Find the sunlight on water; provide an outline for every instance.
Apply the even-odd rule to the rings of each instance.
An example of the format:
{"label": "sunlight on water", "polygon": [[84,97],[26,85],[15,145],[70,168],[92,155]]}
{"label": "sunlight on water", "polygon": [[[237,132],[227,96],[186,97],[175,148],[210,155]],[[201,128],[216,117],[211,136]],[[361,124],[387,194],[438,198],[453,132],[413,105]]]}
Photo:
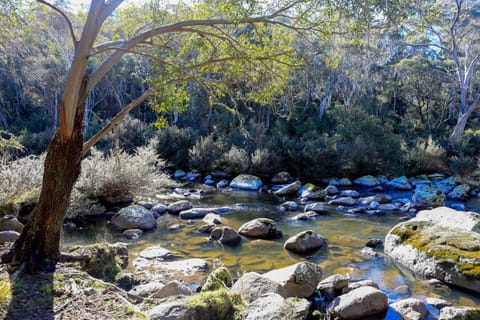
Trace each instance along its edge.
{"label": "sunlight on water", "polygon": [[[430,297],[442,297],[458,305],[475,306],[480,305],[480,299],[470,294],[446,287],[431,287],[425,280],[419,279],[398,267],[380,252],[378,257],[369,260],[361,256],[360,252],[367,240],[372,237],[383,239],[392,226],[400,222],[404,215],[399,214],[376,217],[348,217],[335,212],[321,216],[306,222],[293,222],[287,218],[296,214],[280,211],[279,206],[282,201],[272,195],[253,192],[231,192],[226,193],[210,192],[202,199],[190,199],[196,206],[207,207],[231,206],[234,210],[223,215],[223,224],[237,229],[244,223],[257,217],[267,217],[275,220],[284,234],[283,238],[274,240],[257,240],[243,238],[240,245],[232,248],[208,240],[208,235],[199,233],[196,229],[203,224],[201,220],[197,221],[180,220],[177,216],[167,214],[159,217],[157,230],[145,233],[138,241],[127,241],[119,232],[111,230],[102,219],[90,228],[82,231],[69,231],[64,233],[64,246],[105,241],[113,242],[118,241],[129,243],[131,261],[144,248],[155,245],[159,245],[168,249],[185,258],[204,258],[211,264],[214,259],[220,259],[236,277],[247,271],[255,271],[260,273],[287,266],[300,261],[308,260],[319,264],[323,269],[324,277],[336,273],[347,275],[355,280],[370,279],[376,282],[389,296],[391,300],[412,296],[421,298]],[[311,256],[303,257],[290,253],[283,249],[283,244],[288,237],[307,229],[313,230],[327,239],[328,245]],[[177,201],[179,194],[158,194],[151,197],[152,202],[164,201],[168,202]],[[181,225],[180,229],[174,231],[168,230],[171,225]]]}

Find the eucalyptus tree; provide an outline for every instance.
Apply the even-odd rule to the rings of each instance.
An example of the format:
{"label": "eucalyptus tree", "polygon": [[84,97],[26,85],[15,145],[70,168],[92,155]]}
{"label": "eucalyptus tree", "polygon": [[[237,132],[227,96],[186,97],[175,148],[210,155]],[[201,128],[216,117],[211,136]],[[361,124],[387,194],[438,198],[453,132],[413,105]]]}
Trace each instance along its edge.
{"label": "eucalyptus tree", "polygon": [[459,93],[455,104],[456,122],[450,137],[450,141],[455,144],[459,144],[469,119],[480,104],[480,92],[478,85],[476,73],[480,64],[480,2],[476,0],[442,0],[440,1],[422,1],[417,3],[411,24],[406,26],[410,33],[409,45],[419,47],[429,47],[435,49],[440,58],[444,57],[451,60],[453,64],[451,75],[455,77],[455,90]]}
{"label": "eucalyptus tree", "polygon": [[[123,34],[109,33],[103,27],[108,19],[114,19],[114,12],[124,0],[92,0],[82,27],[77,31],[67,13],[54,5],[43,0],[37,0],[42,4],[47,5],[65,20],[74,49],[74,53],[66,78],[61,103],[59,127],[47,150],[43,180],[40,196],[20,238],[16,241],[10,255],[3,257],[14,265],[25,266],[33,270],[52,265],[62,257],[59,249],[60,233],[74,183],[80,174],[82,156],[133,109],[150,97],[154,97],[153,102],[160,110],[172,104],[186,104],[185,90],[189,82],[200,80],[213,94],[224,94],[229,85],[221,82],[220,75],[227,73],[248,80],[255,89],[249,97],[263,102],[283,87],[282,79],[286,79],[285,66],[291,63],[293,52],[287,45],[292,33],[308,29],[305,18],[315,15],[310,3],[300,0],[285,0],[264,3],[253,1],[213,1],[197,2],[192,4],[163,7],[156,3],[148,7],[142,19],[136,19]],[[83,132],[86,102],[89,94],[124,57],[131,54],[145,54],[154,62],[156,68],[146,83],[148,87],[119,112],[109,123],[89,140],[84,142]],[[269,85],[261,85],[261,79],[274,73],[276,81]],[[318,5],[318,0],[311,5]]]}

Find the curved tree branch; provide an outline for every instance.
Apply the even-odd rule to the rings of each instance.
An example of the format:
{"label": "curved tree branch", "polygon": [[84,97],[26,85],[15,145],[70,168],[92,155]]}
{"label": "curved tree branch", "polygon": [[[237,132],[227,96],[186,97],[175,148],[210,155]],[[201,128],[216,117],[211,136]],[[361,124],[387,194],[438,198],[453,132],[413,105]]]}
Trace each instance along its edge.
{"label": "curved tree branch", "polygon": [[78,41],[75,35],[74,31],[73,26],[70,20],[67,16],[62,10],[55,6],[43,0],[37,0],[37,2],[38,2],[45,5],[49,7],[60,14],[65,20],[68,26],[70,34],[71,35],[74,46],[75,50],[78,44]]}

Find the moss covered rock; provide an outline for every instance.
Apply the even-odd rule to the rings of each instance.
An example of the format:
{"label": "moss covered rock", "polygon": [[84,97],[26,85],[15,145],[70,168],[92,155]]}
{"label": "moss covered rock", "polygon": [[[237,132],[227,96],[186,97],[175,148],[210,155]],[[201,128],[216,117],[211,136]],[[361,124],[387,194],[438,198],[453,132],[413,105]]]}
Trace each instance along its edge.
{"label": "moss covered rock", "polygon": [[231,288],[233,284],[233,280],[232,276],[229,271],[226,267],[222,266],[222,267],[217,268],[210,273],[205,283],[202,288],[202,291],[211,291],[218,290],[224,288]]}
{"label": "moss covered rock", "polygon": [[387,235],[385,242],[385,252],[398,262],[422,277],[435,278],[450,284],[480,293],[480,234],[464,229],[450,227],[431,221],[413,220],[396,225]]}

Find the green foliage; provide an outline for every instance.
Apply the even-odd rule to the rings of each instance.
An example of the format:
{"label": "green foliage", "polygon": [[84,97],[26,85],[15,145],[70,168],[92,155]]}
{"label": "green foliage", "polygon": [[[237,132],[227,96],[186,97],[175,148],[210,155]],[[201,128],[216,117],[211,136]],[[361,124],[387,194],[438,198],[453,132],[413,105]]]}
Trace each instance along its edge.
{"label": "green foliage", "polygon": [[233,176],[237,175],[241,173],[247,172],[250,165],[250,161],[249,157],[247,153],[243,148],[239,148],[233,145],[228,152],[225,153],[219,162],[218,167]]}
{"label": "green foliage", "polygon": [[209,291],[213,291],[221,289],[227,289],[232,287],[233,283],[233,279],[229,271],[226,267],[222,266],[212,271],[207,278],[206,282],[202,287],[202,292]]}
{"label": "green foliage", "polygon": [[245,307],[245,303],[240,294],[233,293],[223,288],[218,290],[201,292],[197,294],[186,297],[188,307],[194,311],[198,320],[209,319],[215,318],[221,320],[235,320],[239,318],[239,314]]}
{"label": "green foliage", "polygon": [[187,166],[189,158],[189,149],[196,143],[196,131],[190,128],[179,128],[175,126],[170,126],[158,131],[157,138],[158,142],[157,147],[157,152],[161,158],[166,160],[166,162],[179,168],[184,168]]}
{"label": "green foliage", "polygon": [[216,140],[212,134],[205,137],[201,137],[192,147],[188,152],[189,156],[190,166],[201,171],[206,171],[215,168],[223,152],[224,148],[223,144],[220,140]]}
{"label": "green foliage", "polygon": [[414,146],[408,149],[405,158],[405,164],[406,174],[414,176],[414,175],[435,173],[440,172],[446,172],[448,167],[446,161],[446,150],[439,144],[430,137],[427,139],[423,139],[419,138]]}

